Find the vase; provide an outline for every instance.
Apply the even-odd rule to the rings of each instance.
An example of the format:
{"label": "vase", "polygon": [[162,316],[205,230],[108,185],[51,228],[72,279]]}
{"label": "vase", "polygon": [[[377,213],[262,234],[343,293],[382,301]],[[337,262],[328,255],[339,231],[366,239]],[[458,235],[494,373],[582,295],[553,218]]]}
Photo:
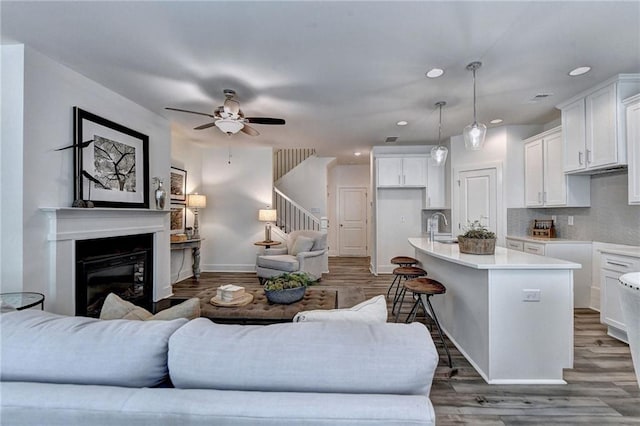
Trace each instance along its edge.
{"label": "vase", "polygon": [[265,295],[269,302],[277,304],[289,304],[294,303],[302,299],[305,295],[306,287],[296,287],[298,288],[293,288],[278,290],[265,290]]}
{"label": "vase", "polygon": [[164,210],[166,198],[166,191],[163,187],[163,182],[160,178],[155,178],[157,182],[157,187],[155,190],[155,197],[156,209],[163,210]]}
{"label": "vase", "polygon": [[496,239],[489,239],[469,238],[458,236],[459,249],[460,253],[483,255],[493,255],[495,252],[495,247]]}

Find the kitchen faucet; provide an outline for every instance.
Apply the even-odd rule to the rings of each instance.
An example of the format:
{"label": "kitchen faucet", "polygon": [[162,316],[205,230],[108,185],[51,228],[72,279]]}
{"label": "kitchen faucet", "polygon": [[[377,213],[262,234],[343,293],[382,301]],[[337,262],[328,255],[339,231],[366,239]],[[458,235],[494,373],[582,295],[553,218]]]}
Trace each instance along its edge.
{"label": "kitchen faucet", "polygon": [[431,216],[429,220],[429,238],[432,243],[435,239],[435,232],[434,228],[435,228],[434,224],[438,225],[437,224],[438,216],[440,216],[443,218],[445,226],[449,225],[448,224],[446,216],[441,212],[436,212],[431,215]]}

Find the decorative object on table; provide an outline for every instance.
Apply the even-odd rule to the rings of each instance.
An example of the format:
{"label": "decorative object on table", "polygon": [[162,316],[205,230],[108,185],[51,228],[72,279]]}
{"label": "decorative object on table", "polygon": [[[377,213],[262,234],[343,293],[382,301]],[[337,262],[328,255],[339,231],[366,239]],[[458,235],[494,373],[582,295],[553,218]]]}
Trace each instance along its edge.
{"label": "decorative object on table", "polygon": [[187,237],[188,241],[189,240],[193,239],[193,228],[191,227],[186,227],[185,229],[185,233]]}
{"label": "decorative object on table", "polygon": [[177,233],[175,234],[171,234],[170,237],[170,241],[171,243],[175,243],[184,242],[188,240],[188,236],[185,234],[181,233]]}
{"label": "decorative object on table", "polygon": [[156,207],[156,209],[163,210],[165,205],[166,197],[166,191],[163,186],[163,181],[158,176],[153,178],[155,184],[157,185],[155,189],[154,195]]}
{"label": "decorative object on table", "polygon": [[[76,107],[74,107],[74,126],[75,130],[74,147],[74,191],[75,197],[74,206],[79,206],[86,195],[96,207],[149,208],[149,169],[148,136],[136,131]],[[85,208],[88,200],[84,200]]]}
{"label": "decorative object on table", "polygon": [[464,128],[463,133],[465,144],[465,148],[469,150],[479,150],[483,147],[487,130],[486,125],[477,122],[476,105],[476,70],[482,66],[482,62],[476,61],[467,65],[466,69],[473,72],[473,111],[474,109],[473,123],[468,125]]}
{"label": "decorative object on table", "polygon": [[446,161],[448,152],[448,148],[442,145],[441,141],[442,119],[442,107],[446,105],[446,101],[440,101],[436,102],[435,106],[439,108],[439,115],[438,138],[438,146],[431,148],[431,156],[437,166],[444,165]]}
{"label": "decorative object on table", "polygon": [[548,238],[556,238],[556,231],[553,220],[534,220],[531,230],[531,234],[533,237]]}
{"label": "decorative object on table", "polygon": [[186,200],[186,186],[187,174],[186,170],[175,167],[172,166],[170,172],[170,197],[172,202],[180,202],[184,203]]}
{"label": "decorative object on table", "polygon": [[495,253],[496,236],[494,232],[490,231],[477,220],[468,225],[465,234],[458,236],[459,249],[461,253],[484,255],[491,255]]}
{"label": "decorative object on table", "polygon": [[246,292],[244,287],[229,284],[217,287],[216,296],[210,299],[210,303],[216,306],[226,307],[243,306],[252,302],[254,297],[251,293]]}
{"label": "decorative object on table", "polygon": [[306,273],[284,273],[284,274],[266,279],[264,286],[264,291],[267,298],[271,303],[282,304],[290,304],[301,300],[304,296],[307,286],[315,280]]}
{"label": "decorative object on table", "polygon": [[195,193],[193,194],[187,194],[187,207],[193,209],[194,213],[193,239],[200,239],[199,228],[198,214],[198,210],[206,207],[206,197],[207,196]]}
{"label": "decorative object on table", "polygon": [[266,209],[260,209],[259,211],[258,220],[262,222],[266,222],[265,229],[265,242],[269,242],[273,241],[271,238],[271,222],[275,222],[277,219],[277,210],[268,208]]}
{"label": "decorative object on table", "polygon": [[181,204],[173,204],[172,202],[170,212],[170,230],[171,234],[184,234],[185,224],[186,224],[185,205]]}

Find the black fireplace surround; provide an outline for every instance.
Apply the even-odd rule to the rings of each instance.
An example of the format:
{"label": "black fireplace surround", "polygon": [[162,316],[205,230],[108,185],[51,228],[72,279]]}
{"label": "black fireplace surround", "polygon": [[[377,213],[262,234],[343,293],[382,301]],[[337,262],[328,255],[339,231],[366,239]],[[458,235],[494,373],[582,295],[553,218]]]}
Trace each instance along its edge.
{"label": "black fireplace surround", "polygon": [[76,307],[75,314],[79,316],[99,317],[102,306],[107,295],[113,292],[123,299],[149,310],[152,310],[153,275],[153,234],[140,234],[126,236],[76,241]]}

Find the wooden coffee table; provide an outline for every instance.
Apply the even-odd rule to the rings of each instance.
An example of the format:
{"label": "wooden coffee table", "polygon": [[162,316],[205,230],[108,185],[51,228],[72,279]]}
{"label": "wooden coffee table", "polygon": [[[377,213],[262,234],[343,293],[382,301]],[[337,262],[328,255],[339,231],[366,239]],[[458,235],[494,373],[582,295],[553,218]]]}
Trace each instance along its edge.
{"label": "wooden coffee table", "polygon": [[254,298],[250,304],[238,307],[220,307],[212,305],[209,300],[216,295],[216,288],[206,289],[195,296],[201,300],[201,316],[208,318],[215,322],[239,324],[268,324],[290,322],[297,313],[301,311],[320,309],[332,309],[352,306],[364,300],[364,293],[358,289],[337,289],[333,287],[318,287],[307,288],[304,298],[300,301],[289,305],[273,304],[268,301],[261,287],[245,287],[246,291],[252,293]]}

